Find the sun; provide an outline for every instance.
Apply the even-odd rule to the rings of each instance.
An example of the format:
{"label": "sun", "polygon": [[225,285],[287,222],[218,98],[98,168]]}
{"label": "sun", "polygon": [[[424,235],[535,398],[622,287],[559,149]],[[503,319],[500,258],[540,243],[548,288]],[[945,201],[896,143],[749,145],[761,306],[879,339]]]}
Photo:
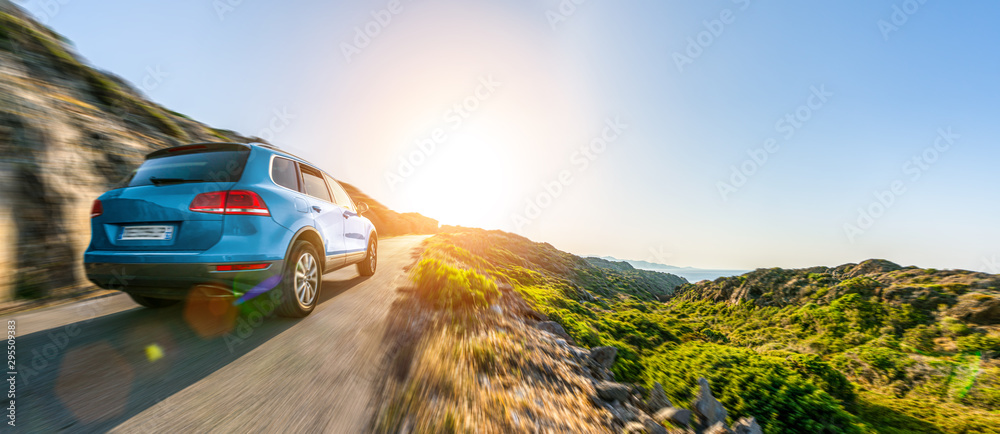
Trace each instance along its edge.
{"label": "sun", "polygon": [[489,129],[469,128],[454,132],[438,147],[403,185],[398,194],[406,209],[411,209],[438,220],[443,224],[496,228],[506,221],[510,212],[511,196],[510,184],[516,173],[509,159],[510,153],[505,149],[499,134],[492,133]]}

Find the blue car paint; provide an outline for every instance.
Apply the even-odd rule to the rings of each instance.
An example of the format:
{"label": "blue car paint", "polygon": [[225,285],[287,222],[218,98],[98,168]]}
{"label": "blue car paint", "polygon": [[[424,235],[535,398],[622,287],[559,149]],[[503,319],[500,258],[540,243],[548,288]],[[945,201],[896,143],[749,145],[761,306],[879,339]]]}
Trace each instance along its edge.
{"label": "blue car paint", "polygon": [[[101,287],[151,296],[181,298],[185,289],[198,283],[223,284],[239,294],[281,273],[283,262],[293,243],[302,234],[312,232],[320,234],[327,259],[324,272],[357,262],[357,256],[364,253],[375,230],[371,221],[340,206],[276,184],[270,175],[273,158],[282,157],[321,171],[303,159],[272,148],[254,144],[247,144],[248,155],[239,179],[231,179],[224,173],[208,182],[128,187],[111,190],[98,197],[106,212],[92,219],[92,240],[83,257],[89,279]],[[270,216],[217,214],[190,211],[189,207],[194,197],[202,192],[246,190],[256,193],[268,208]],[[172,226],[173,236],[168,240],[119,240],[124,227],[137,225]],[[214,272],[214,266],[240,263],[272,263],[268,269],[242,272]],[[327,182],[335,182],[327,175]]]}

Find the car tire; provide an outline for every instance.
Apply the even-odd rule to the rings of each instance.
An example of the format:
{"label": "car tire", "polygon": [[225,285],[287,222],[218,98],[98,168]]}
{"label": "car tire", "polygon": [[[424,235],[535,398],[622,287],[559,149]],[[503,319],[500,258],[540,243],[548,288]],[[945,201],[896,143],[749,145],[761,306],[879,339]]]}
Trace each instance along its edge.
{"label": "car tire", "polygon": [[143,296],[129,293],[130,298],[136,303],[144,307],[154,309],[164,308],[178,304],[180,300],[165,299]]}
{"label": "car tire", "polygon": [[290,256],[286,258],[282,278],[279,287],[281,294],[281,300],[277,309],[277,315],[285,317],[300,318],[309,315],[314,309],[318,301],[322,280],[322,271],[316,249],[311,243],[299,240],[295,243]]}
{"label": "car tire", "polygon": [[372,235],[370,240],[365,258],[357,264],[357,269],[360,275],[365,276],[371,276],[375,273],[377,265],[377,252],[378,242],[376,237]]}

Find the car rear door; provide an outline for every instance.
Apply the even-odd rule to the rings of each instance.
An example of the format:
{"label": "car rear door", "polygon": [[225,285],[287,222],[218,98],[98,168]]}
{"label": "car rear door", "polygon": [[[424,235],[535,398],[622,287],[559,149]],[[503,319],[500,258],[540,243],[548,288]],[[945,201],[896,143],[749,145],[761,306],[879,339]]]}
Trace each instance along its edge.
{"label": "car rear door", "polygon": [[333,198],[321,171],[306,164],[299,163],[303,192],[306,193],[309,210],[312,214],[317,228],[323,239],[326,250],[325,254],[327,261],[327,269],[330,270],[341,267],[345,264],[348,247],[345,241],[345,224],[346,220],[340,207],[334,203]]}
{"label": "car rear door", "polygon": [[328,175],[324,174],[329,185],[333,193],[334,200],[341,208],[344,212],[345,222],[345,242],[348,250],[347,261],[349,263],[359,262],[364,258],[367,251],[368,235],[366,222],[357,212],[356,205],[339,183]]}

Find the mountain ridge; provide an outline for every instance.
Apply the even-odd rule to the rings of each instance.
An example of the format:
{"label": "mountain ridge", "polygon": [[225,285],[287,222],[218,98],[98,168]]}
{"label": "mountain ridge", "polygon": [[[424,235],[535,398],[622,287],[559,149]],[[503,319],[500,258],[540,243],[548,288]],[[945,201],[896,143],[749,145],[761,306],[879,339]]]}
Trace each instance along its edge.
{"label": "mountain ridge", "polygon": [[586,255],[585,258],[596,258],[616,262],[625,262],[637,269],[644,270],[664,272],[677,275],[683,277],[690,282],[697,282],[703,280],[714,280],[720,277],[728,277],[746,273],[753,270],[719,269],[707,269],[692,267],[681,267],[653,262],[647,261],[621,259],[611,256]]}

